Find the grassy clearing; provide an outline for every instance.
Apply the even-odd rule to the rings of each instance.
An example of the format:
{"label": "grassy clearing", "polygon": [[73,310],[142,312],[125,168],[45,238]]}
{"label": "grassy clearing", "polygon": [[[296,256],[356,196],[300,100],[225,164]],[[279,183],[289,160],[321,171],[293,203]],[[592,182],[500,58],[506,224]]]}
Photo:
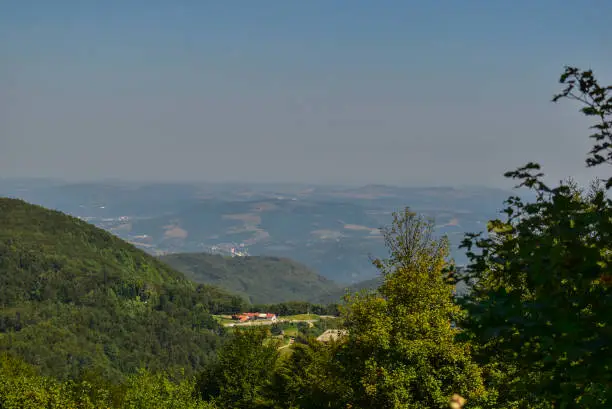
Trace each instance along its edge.
{"label": "grassy clearing", "polygon": [[299,314],[297,315],[284,316],[278,318],[284,320],[318,320],[320,319],[319,315],[313,314]]}
{"label": "grassy clearing", "polygon": [[219,324],[223,325],[231,323],[236,323],[237,321],[230,319],[232,318],[227,318],[227,316],[219,315],[213,315],[213,317]]}

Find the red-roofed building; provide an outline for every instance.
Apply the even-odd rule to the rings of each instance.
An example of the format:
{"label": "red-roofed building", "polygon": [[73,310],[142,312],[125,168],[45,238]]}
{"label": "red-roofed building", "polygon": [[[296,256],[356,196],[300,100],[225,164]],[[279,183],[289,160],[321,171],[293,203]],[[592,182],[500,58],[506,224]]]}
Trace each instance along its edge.
{"label": "red-roofed building", "polygon": [[276,314],[270,313],[259,313],[248,312],[242,313],[232,315],[232,319],[237,320],[241,322],[245,322],[251,320],[263,319],[275,321],[277,320]]}

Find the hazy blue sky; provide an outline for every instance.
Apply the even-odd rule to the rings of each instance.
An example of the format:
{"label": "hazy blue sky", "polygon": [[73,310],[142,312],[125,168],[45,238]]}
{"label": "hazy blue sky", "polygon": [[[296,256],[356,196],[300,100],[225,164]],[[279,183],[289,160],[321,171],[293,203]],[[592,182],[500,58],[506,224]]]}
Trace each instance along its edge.
{"label": "hazy blue sky", "polygon": [[0,176],[47,176],[74,179],[96,179],[294,181],[338,183],[461,184],[501,185],[503,171],[537,159],[555,179],[571,175],[587,178],[583,157],[589,146],[585,130],[587,124],[571,103],[551,104],[550,97],[559,89],[557,79],[565,64],[594,69],[603,82],[612,83],[612,0],[595,0],[580,2],[541,0],[498,1],[484,0],[414,1],[307,0],[283,1],[90,1],[8,0],[0,2]]}

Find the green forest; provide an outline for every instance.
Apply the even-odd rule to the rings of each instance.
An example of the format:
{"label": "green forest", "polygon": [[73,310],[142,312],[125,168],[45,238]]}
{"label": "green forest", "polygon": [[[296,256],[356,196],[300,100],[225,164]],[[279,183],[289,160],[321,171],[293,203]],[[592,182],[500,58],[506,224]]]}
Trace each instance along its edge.
{"label": "green forest", "polygon": [[203,253],[178,253],[167,255],[159,258],[165,263],[183,273],[189,278],[199,283],[212,284],[242,295],[252,303],[275,303],[289,301],[315,301],[329,296],[340,289],[336,283],[317,274],[300,263],[288,259],[273,257],[239,257],[235,258]]}
{"label": "green forest", "polygon": [[[383,233],[389,257],[373,261],[382,276],[378,290],[347,293],[341,305],[323,306],[297,302],[272,305],[252,305],[239,296],[212,286],[194,283],[164,263],[103,231],[74,218],[13,199],[0,199],[0,408],[352,408],[498,408],[503,409],[612,408],[612,201],[609,196],[612,176],[583,187],[570,180],[554,186],[546,184],[539,164],[532,162],[504,175],[537,195],[532,202],[509,196],[500,219],[489,221],[486,232],[467,235],[462,245],[471,263],[460,269],[450,260],[448,239],[434,235],[434,222],[406,209],[396,213]],[[593,124],[585,134],[593,141],[585,166],[608,172],[612,163],[612,86],[601,86],[591,71],[567,67],[560,78],[561,90],[552,100],[573,102]],[[275,336],[282,326],[225,329],[212,316],[242,311],[247,308],[290,314],[309,312],[341,316],[337,325],[322,323],[317,329],[302,325],[294,343],[283,347]],[[339,326],[346,332],[327,343],[314,338],[325,329]],[[469,289],[460,297],[455,290],[460,281]]]}

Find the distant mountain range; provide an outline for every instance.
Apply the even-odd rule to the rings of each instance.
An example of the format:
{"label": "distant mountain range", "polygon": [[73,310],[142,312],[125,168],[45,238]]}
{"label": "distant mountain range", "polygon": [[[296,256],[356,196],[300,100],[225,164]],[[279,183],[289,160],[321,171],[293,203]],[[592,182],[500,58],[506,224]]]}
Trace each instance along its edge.
{"label": "distant mountain range", "polygon": [[371,257],[383,257],[387,254],[378,228],[391,223],[391,212],[406,207],[435,219],[438,233],[448,235],[452,245],[452,255],[460,265],[466,262],[463,251],[456,249],[465,232],[478,232],[485,229],[487,220],[497,217],[504,200],[512,193],[504,190],[485,188],[413,188],[373,185],[358,187],[337,187],[300,185],[194,184],[143,184],[114,182],[69,184],[56,181],[0,180],[0,195],[17,197],[77,216],[107,230],[152,254],[215,252],[230,256],[233,247],[236,253],[293,259],[340,285],[350,285],[375,277],[376,271],[371,263]]}

